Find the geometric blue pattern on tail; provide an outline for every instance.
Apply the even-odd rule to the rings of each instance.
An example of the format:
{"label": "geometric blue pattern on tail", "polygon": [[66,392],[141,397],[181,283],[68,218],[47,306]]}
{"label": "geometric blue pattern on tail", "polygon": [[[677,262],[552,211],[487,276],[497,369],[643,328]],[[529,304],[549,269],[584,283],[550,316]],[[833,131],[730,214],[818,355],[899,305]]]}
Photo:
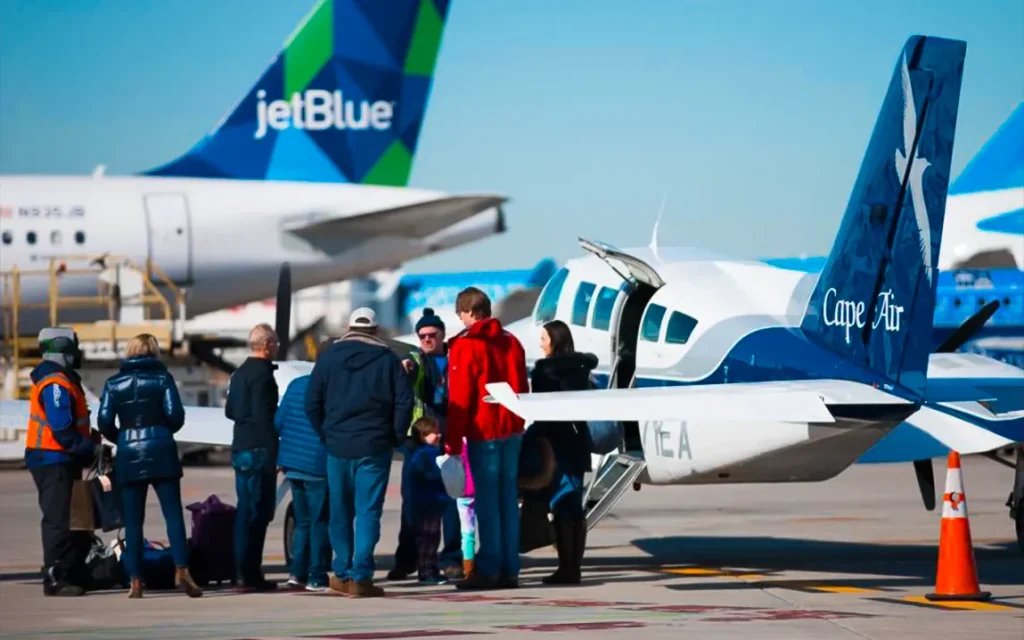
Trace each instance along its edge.
{"label": "geometric blue pattern on tail", "polygon": [[957,195],[1024,187],[1024,100],[1015,109],[1008,118],[970,161],[953,183],[950,189],[950,195]]}
{"label": "geometric blue pattern on tail", "polygon": [[834,244],[807,307],[801,328],[808,337],[923,397],[934,312],[937,263],[942,233],[966,44],[960,41],[914,36],[908,40],[897,62]]}

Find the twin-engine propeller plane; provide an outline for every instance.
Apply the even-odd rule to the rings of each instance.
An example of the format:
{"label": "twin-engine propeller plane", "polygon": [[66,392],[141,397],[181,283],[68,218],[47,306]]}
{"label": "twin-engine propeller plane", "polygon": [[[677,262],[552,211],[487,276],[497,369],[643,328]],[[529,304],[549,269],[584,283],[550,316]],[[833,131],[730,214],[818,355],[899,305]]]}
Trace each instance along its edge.
{"label": "twin-engine propeller plane", "polygon": [[[1024,384],[1020,370],[976,354],[930,353],[937,268],[966,43],[914,35],[901,52],[833,248],[821,275],[779,268],[757,261],[736,261],[697,251],[646,249],[621,251],[604,244],[580,241],[592,256],[572,261],[552,277],[537,300],[533,316],[509,325],[536,360],[539,325],[557,317],[571,324],[578,350],[592,351],[602,360],[604,390],[551,394],[514,394],[506,384],[489,385],[492,398],[528,420],[617,421],[624,427],[621,448],[601,458],[588,488],[588,523],[592,528],[633,484],[689,484],[818,481],[834,477],[900,428],[916,429],[935,442],[964,453],[987,452],[1024,441],[1024,410],[1004,405]],[[175,436],[179,443],[230,446],[233,426],[219,407],[187,407],[185,427]],[[290,334],[290,270],[284,265],[279,282],[276,329],[283,344]],[[28,418],[28,402],[4,402],[0,411],[0,426],[22,428]],[[281,394],[293,378],[311,372],[311,361],[281,361],[275,373]],[[927,457],[927,447],[909,445],[907,462]],[[981,322],[968,320],[956,340],[966,340]],[[277,491],[280,501],[288,491],[286,480]],[[396,351],[407,351],[412,345],[395,343]]]}

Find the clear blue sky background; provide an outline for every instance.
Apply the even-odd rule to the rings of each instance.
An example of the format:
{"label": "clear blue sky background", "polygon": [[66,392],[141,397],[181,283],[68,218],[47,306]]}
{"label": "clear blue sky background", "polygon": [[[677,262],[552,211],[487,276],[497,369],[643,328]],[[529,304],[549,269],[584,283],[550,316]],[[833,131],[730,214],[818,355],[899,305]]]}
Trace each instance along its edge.
{"label": "clear blue sky background", "polygon": [[[784,0],[454,0],[410,184],[458,192],[497,191],[510,196],[507,234],[410,264],[411,271],[528,267],[547,255],[560,261],[578,254],[577,235],[624,245],[646,244],[663,195],[668,193],[661,243],[700,246],[744,257],[821,254],[829,250],[899,50],[909,35],[918,33],[966,39],[968,50],[953,164],[956,175],[1024,96],[1024,4],[1018,0],[866,0],[862,1]],[[4,173],[88,173],[99,163],[119,175],[148,169],[179,155],[205,134],[250,86],[314,2],[310,0],[3,0],[0,4],[0,170]]]}

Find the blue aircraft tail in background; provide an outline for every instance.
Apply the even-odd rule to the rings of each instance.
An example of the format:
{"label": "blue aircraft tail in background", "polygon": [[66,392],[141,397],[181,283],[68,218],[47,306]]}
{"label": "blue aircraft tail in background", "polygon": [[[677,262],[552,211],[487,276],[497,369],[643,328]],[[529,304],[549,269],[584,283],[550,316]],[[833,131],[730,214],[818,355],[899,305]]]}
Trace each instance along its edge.
{"label": "blue aircraft tail in background", "polygon": [[449,0],[319,0],[252,88],[213,131],[180,158],[145,174],[155,176],[356,183],[397,186],[407,185],[421,129],[449,6]]}
{"label": "blue aircraft tail in background", "polygon": [[897,63],[837,236],[810,301],[801,327],[809,337],[924,397],[938,272],[937,264],[941,240],[966,46],[964,42],[916,35],[907,41]]}

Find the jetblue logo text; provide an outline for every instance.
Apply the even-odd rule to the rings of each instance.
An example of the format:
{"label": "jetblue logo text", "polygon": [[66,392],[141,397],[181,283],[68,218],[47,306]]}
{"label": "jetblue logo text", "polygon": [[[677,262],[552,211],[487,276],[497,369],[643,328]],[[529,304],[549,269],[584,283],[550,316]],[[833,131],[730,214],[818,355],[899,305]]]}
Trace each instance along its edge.
{"label": "jetblue logo text", "polygon": [[264,138],[269,127],[278,131],[291,128],[321,131],[333,128],[340,130],[365,130],[369,128],[381,131],[391,128],[395,103],[381,100],[370,103],[365,100],[357,102],[343,99],[343,91],[330,91],[318,89],[311,89],[302,93],[294,92],[290,100],[276,100],[266,103],[266,92],[262,90],[257,91],[257,129],[253,136],[257,140]]}
{"label": "jetblue logo text", "polygon": [[[838,298],[838,291],[834,288],[829,288],[824,296],[823,313],[825,325],[832,327],[844,327],[846,343],[850,344],[850,333],[853,328],[863,328],[866,323],[865,313],[867,308],[863,301],[856,302]],[[882,326],[886,332],[900,331],[901,320],[904,307],[895,304],[893,293],[889,290],[878,294],[876,313],[872,323],[872,330]]]}

